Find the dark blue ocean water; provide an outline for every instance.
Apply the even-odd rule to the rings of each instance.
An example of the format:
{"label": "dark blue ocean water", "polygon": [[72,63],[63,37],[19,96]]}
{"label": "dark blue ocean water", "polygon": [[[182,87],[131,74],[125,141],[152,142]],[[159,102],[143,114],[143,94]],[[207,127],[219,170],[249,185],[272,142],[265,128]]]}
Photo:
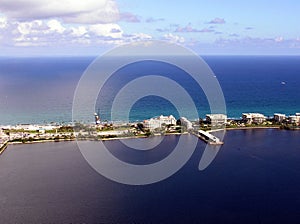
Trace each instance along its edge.
{"label": "dark blue ocean water", "polygon": [[[299,210],[300,204],[300,156],[299,131],[265,129],[263,130],[243,130],[227,131],[224,144],[214,161],[203,171],[198,171],[198,165],[206,144],[199,141],[194,153],[186,165],[175,174],[166,180],[146,186],[131,186],[115,183],[105,178],[94,171],[83,158],[75,142],[68,142],[18,145],[10,146],[0,157],[0,223],[135,223],[204,223],[245,224],[262,223],[270,224],[279,223],[299,224],[300,216]],[[141,159],[146,164],[165,156],[165,152],[178,141],[179,136],[166,136],[164,141],[154,150]],[[126,161],[130,155],[132,162],[139,157],[129,154],[123,144],[115,140],[106,142],[106,146],[119,158]],[[147,147],[149,143],[148,139],[141,139]],[[194,136],[184,135],[183,138],[195,138]]]}
{"label": "dark blue ocean water", "polygon": [[[80,57],[70,58],[0,58],[0,124],[32,123],[67,122],[72,121],[72,102],[77,83],[87,67],[95,59],[91,57],[82,58]],[[228,117],[234,117],[239,118],[243,112],[259,112],[271,117],[275,111],[289,115],[300,111],[300,56],[205,56],[204,59],[214,72],[221,86],[225,97]],[[195,102],[200,117],[204,117],[206,113],[210,112],[206,98],[201,88],[183,71],[174,66],[160,62],[146,61],[125,66],[114,74],[101,91],[96,106],[95,111],[99,112],[103,120],[110,120],[109,112],[112,100],[121,88],[129,81],[143,75],[163,75],[174,80],[187,90]],[[155,96],[148,96],[136,102],[130,113],[130,120],[134,121],[145,119],[162,114],[173,114],[178,118],[178,113],[173,105],[165,99]],[[189,116],[188,107],[185,116],[191,119],[197,119]],[[94,121],[92,116],[86,121]]]}

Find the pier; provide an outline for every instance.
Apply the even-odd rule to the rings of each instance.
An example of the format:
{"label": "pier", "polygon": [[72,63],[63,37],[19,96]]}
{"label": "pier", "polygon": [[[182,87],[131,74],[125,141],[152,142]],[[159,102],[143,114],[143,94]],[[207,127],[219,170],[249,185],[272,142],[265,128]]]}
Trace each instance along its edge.
{"label": "pier", "polygon": [[198,133],[194,133],[194,135],[195,135],[202,140],[209,144],[214,145],[222,145],[225,143],[223,142],[218,138],[210,133],[202,130],[199,130]]}

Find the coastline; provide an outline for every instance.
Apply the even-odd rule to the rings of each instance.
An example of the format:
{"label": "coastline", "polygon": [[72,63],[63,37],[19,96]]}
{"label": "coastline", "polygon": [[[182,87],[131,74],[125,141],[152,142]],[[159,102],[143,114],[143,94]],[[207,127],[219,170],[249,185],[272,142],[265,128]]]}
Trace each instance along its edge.
{"label": "coastline", "polygon": [[269,127],[265,127],[260,126],[256,127],[243,127],[229,128],[225,128],[225,130],[230,130],[228,131],[233,130],[246,130],[250,129],[248,130],[255,129],[281,129],[280,126]]}
{"label": "coastline", "polygon": [[8,142],[8,144],[12,145],[25,144],[29,144],[40,143],[55,142],[62,142],[73,141],[76,139],[65,139],[57,140],[50,139],[46,140],[41,140],[31,141],[23,142],[19,141],[15,142]]}
{"label": "coastline", "polygon": [[[157,136],[161,136],[161,134],[154,134],[151,136],[139,136],[121,137],[117,137],[105,138],[97,140],[96,140],[92,138],[83,138],[75,139],[77,138],[71,139],[63,139],[55,140],[51,139],[43,140],[27,141],[27,142],[18,141],[10,142],[8,140],[7,144],[11,145],[24,144],[45,143],[50,142],[59,142],[76,141],[104,141],[119,140],[128,139],[147,138]],[[188,134],[188,132],[185,132],[181,133],[167,133],[163,134],[164,136],[177,135],[181,135]]]}
{"label": "coastline", "polygon": [[[0,130],[0,141],[6,141],[10,144],[54,142],[65,141],[103,141],[129,139],[144,138],[153,136],[170,135],[180,135],[188,133],[193,134],[198,137],[203,136],[202,140],[209,144],[218,141],[218,137],[211,134],[219,131],[269,129],[300,130],[300,113],[288,116],[281,114],[275,113],[273,119],[267,118],[263,114],[257,113],[243,113],[243,119],[237,120],[229,120],[225,114],[206,114],[206,122],[202,119],[190,121],[183,117],[177,120],[173,115],[165,116],[161,115],[142,122],[128,123],[101,123],[96,112],[94,115],[96,124],[92,123],[79,123],[63,125],[55,124],[40,125],[36,124],[22,124],[14,126],[3,126]],[[3,144],[0,147],[1,149]]]}
{"label": "coastline", "polygon": [[[87,139],[75,139],[77,138],[71,139],[65,139],[53,140],[55,139],[41,140],[22,142],[23,141],[14,142],[6,141],[1,147],[0,151],[0,155],[4,152],[8,145],[28,144],[46,143],[51,142],[60,142],[79,141],[108,141],[119,140],[130,139],[147,138],[157,136],[162,136],[159,134],[153,134],[155,135],[147,136],[137,136],[123,137],[119,137],[105,138],[97,140],[91,138],[91,139],[85,138]],[[259,126],[257,127],[243,127],[229,128],[225,128],[225,132],[226,131],[245,130],[252,130],[265,129],[269,129],[284,130],[279,127],[263,127]],[[189,134],[188,132],[185,132],[181,133],[167,133],[163,134],[166,136],[175,135],[184,135]],[[224,129],[217,129],[215,130],[210,130],[206,132],[216,132],[220,131]],[[300,131],[300,129],[294,129],[291,131],[295,130],[296,131]]]}

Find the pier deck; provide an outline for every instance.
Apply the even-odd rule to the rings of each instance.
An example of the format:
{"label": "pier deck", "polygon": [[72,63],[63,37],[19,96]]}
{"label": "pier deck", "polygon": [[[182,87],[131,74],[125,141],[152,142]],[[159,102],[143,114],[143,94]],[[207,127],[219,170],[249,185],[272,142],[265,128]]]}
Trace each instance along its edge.
{"label": "pier deck", "polygon": [[223,142],[218,138],[210,133],[202,130],[199,130],[198,133],[194,133],[195,137],[196,136],[202,140],[209,144],[216,145],[221,145],[225,143]]}

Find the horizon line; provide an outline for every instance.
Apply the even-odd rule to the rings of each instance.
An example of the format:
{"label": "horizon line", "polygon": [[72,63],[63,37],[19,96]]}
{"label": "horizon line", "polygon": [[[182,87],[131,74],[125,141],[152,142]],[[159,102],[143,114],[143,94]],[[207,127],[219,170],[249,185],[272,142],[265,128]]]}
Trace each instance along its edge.
{"label": "horizon line", "polygon": [[[99,55],[90,55],[86,54],[78,55],[73,54],[51,55],[42,54],[40,55],[0,55],[0,58],[60,58],[87,58],[92,57],[94,58],[102,56],[102,54]],[[299,57],[300,55],[300,54],[197,54],[198,56],[203,57],[211,56],[216,57],[224,56],[225,57],[231,56],[236,57],[236,56],[241,57],[250,57],[248,56],[255,57],[267,57],[265,56],[272,57],[280,57],[284,56],[293,57]],[[104,56],[105,54],[105,53],[103,54]],[[186,55],[181,55],[184,56]]]}

